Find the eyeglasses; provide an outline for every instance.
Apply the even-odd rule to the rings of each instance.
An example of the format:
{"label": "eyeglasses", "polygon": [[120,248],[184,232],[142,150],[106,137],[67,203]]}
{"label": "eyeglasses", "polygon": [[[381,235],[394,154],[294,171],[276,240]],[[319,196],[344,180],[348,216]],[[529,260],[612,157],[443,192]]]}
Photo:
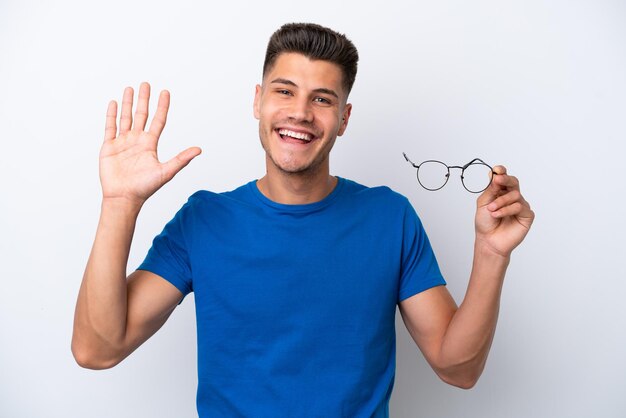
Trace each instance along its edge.
{"label": "eyeglasses", "polygon": [[461,180],[462,184],[467,191],[473,193],[479,193],[488,188],[491,183],[494,174],[496,174],[490,166],[480,159],[476,158],[462,166],[449,166],[442,162],[435,160],[428,160],[418,164],[413,163],[403,152],[405,159],[417,169],[417,179],[420,185],[427,190],[431,191],[435,191],[439,190],[445,186],[450,176],[450,169],[454,168],[461,169]]}

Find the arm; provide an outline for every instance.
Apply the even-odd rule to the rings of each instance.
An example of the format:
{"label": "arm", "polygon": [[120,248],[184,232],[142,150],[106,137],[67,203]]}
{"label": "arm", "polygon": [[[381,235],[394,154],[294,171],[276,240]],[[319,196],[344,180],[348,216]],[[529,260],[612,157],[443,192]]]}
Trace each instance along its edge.
{"label": "arm", "polygon": [[100,155],[100,176],[103,194],[100,218],[93,247],[85,270],[76,306],[72,344],[72,352],[77,362],[84,367],[98,369],[112,367],[121,361],[158,330],[169,316],[183,295],[175,287],[158,276],[145,271],[137,271],[126,278],[127,262],[137,217],[144,202],[157,190],[200,153],[199,147],[187,149],[166,163],[159,163],[156,152],[157,143],[165,123],[169,105],[169,92],[161,92],[156,113],[148,131],[144,131],[148,114],[150,87],[145,83],[141,86],[133,125],[132,111],[133,101],[133,89],[127,88],[124,93],[119,131],[116,124],[117,114],[117,102],[111,102],[108,107],[105,131],[105,138]]}
{"label": "arm", "polygon": [[440,378],[450,384],[464,388],[471,388],[477,381],[484,368],[495,332],[504,277],[513,250],[525,237],[534,219],[534,214],[519,192],[519,184],[516,178],[506,175],[505,167],[495,167],[497,173],[490,187],[478,198],[476,218],[476,237],[472,270],[465,298],[458,308],[446,288],[442,286],[433,288],[402,301],[399,306],[401,314],[410,334]]}

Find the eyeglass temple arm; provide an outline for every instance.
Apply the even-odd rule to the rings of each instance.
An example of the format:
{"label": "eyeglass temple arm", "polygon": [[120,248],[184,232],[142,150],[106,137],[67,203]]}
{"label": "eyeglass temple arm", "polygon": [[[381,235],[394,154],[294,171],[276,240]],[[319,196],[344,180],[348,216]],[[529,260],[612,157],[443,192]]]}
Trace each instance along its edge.
{"label": "eyeglass temple arm", "polygon": [[410,160],[406,154],[406,153],[403,152],[403,155],[407,162],[409,162],[413,167],[418,168],[420,167],[414,163]]}
{"label": "eyeglass temple arm", "polygon": [[489,164],[485,163],[482,159],[478,158],[474,158],[473,160],[463,166],[462,169],[464,170],[472,164],[476,162],[479,162],[485,165],[490,168],[493,173],[493,174],[497,174]]}

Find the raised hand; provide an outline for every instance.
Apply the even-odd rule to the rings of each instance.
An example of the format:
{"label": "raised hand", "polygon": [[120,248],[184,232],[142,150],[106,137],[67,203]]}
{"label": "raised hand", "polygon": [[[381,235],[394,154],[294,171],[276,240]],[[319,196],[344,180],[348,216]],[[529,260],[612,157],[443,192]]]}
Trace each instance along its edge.
{"label": "raised hand", "polygon": [[527,201],[523,197],[520,192],[519,182],[517,178],[508,175],[505,166],[496,166],[493,170],[497,173],[493,178],[491,185],[480,195],[477,201],[477,210],[475,219],[476,237],[478,243],[485,244],[487,248],[497,254],[508,257],[514,249],[523,241],[533,222],[535,215]]}
{"label": "raised hand", "polygon": [[148,117],[148,107],[150,95],[150,84],[142,83],[139,90],[138,101],[133,120],[132,110],[134,93],[132,87],[127,87],[124,92],[118,131],[117,122],[117,102],[111,101],[108,106],[106,118],[104,142],[100,152],[100,179],[102,187],[103,199],[121,199],[140,206],[155,192],[171,179],[195,157],[201,153],[200,147],[193,147],[186,149],[170,160],[164,163],[159,162],[157,152],[158,141],[165,125],[170,101],[169,91],[164,91],[160,93],[156,112],[147,132],[145,128]]}

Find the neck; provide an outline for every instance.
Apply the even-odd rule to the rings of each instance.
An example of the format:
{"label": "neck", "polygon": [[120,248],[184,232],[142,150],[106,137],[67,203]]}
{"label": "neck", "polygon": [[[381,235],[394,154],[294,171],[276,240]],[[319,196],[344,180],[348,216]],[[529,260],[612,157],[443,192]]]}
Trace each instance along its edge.
{"label": "neck", "polygon": [[269,199],[277,203],[292,205],[299,205],[313,203],[323,200],[326,197],[333,191],[337,183],[337,178],[329,175],[328,171],[314,175],[308,175],[305,173],[275,173],[268,170],[267,174],[262,178],[257,181],[257,187],[262,194]]}

